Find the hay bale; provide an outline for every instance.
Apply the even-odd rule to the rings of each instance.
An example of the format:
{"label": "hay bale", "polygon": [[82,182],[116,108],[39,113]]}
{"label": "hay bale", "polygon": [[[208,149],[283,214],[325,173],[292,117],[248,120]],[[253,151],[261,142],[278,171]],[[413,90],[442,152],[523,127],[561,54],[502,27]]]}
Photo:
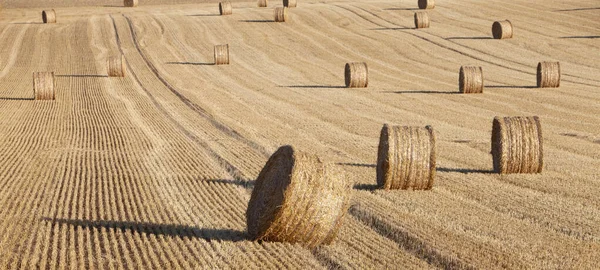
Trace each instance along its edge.
{"label": "hay bale", "polygon": [[427,12],[415,12],[414,17],[415,28],[419,29],[420,28],[429,28],[430,22]]}
{"label": "hay bale", "polygon": [[127,7],[137,7],[139,3],[139,1],[137,0],[124,0],[124,6]]}
{"label": "hay bale", "polygon": [[288,21],[288,8],[284,7],[278,7],[274,9],[274,18],[275,22],[284,22]]}
{"label": "hay bale", "polygon": [[419,9],[433,9],[435,6],[435,1],[433,0],[418,0],[418,5]]}
{"label": "hay bale", "polygon": [[230,62],[229,51],[229,47],[228,43],[223,45],[215,45],[214,48],[214,55],[215,65],[228,65]]}
{"label": "hay bale", "polygon": [[355,62],[351,63],[346,63],[345,68],[345,83],[346,87],[351,88],[366,88],[368,85],[368,68],[366,62]]}
{"label": "hay bale", "polygon": [[227,1],[225,2],[220,2],[219,5],[219,9],[220,15],[231,15],[232,13],[232,7],[231,2]]}
{"label": "hay bale", "polygon": [[505,39],[512,38],[513,36],[513,28],[512,23],[508,20],[504,20],[506,21],[495,21],[492,26],[492,32],[494,39]]}
{"label": "hay bale", "polygon": [[396,189],[428,190],[432,188],[434,182],[436,171],[436,138],[432,127],[392,126],[385,124],[381,130],[380,139],[378,150],[377,171],[377,185],[385,190]]}
{"label": "hay bale", "polygon": [[536,115],[532,117],[495,117],[493,121],[491,148],[494,170],[500,174],[521,173],[541,173],[543,166],[543,141],[540,120]]}
{"label": "hay bale", "polygon": [[258,7],[267,7],[268,5],[268,0],[258,0]]}
{"label": "hay bale", "polygon": [[112,57],[107,60],[107,64],[108,74],[109,77],[125,77],[126,71],[126,64],[125,59],[123,55],[122,55],[118,57]]}
{"label": "hay bale", "polygon": [[46,10],[42,11],[42,17],[43,23],[56,23],[56,14],[54,9],[50,10]]}
{"label": "hay bale", "polygon": [[289,8],[293,7],[297,7],[297,0],[283,0],[283,6],[285,7],[289,7]]}
{"label": "hay bale", "polygon": [[33,72],[33,82],[34,100],[55,100],[55,91],[54,76],[54,72]]}
{"label": "hay bale", "polygon": [[331,243],[335,237],[349,206],[351,191],[351,184],[340,170],[334,164],[322,162],[317,156],[299,151],[291,146],[282,146],[271,156],[257,178],[251,196],[246,213],[248,234],[253,239],[258,240],[297,243],[309,248]]}
{"label": "hay bale", "polygon": [[537,86],[541,88],[551,87],[555,88],[560,86],[560,76],[561,78],[560,70],[560,66],[559,62],[539,62],[537,68]]}
{"label": "hay bale", "polygon": [[466,94],[473,93],[482,93],[484,85],[483,80],[483,75],[481,67],[469,66],[461,66],[459,73],[459,91]]}

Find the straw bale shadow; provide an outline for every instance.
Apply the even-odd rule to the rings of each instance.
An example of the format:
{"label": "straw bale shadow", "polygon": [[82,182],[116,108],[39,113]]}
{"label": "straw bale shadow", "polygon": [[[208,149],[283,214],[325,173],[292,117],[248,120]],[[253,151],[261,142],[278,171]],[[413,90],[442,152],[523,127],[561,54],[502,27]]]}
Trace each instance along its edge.
{"label": "straw bale shadow", "polygon": [[483,87],[486,88],[523,88],[528,89],[537,88],[537,86],[530,86],[532,85],[526,86],[521,86],[503,85],[487,85]]}
{"label": "straw bale shadow", "polygon": [[460,92],[456,92],[440,91],[421,90],[414,91],[407,90],[409,91],[384,91],[388,93],[403,94],[460,94]]}
{"label": "straw bale shadow", "polygon": [[263,23],[276,22],[273,20],[239,20],[239,22],[257,23]]}
{"label": "straw bale shadow", "polygon": [[475,36],[473,37],[449,37],[444,39],[449,40],[467,40],[488,39],[493,39],[493,37],[483,36]]}
{"label": "straw bale shadow", "polygon": [[10,23],[13,24],[45,24],[42,22],[16,22],[14,23]]}
{"label": "straw bale shadow", "polygon": [[215,63],[201,62],[168,62],[165,64],[169,64],[184,65],[215,65]]}
{"label": "straw bale shadow", "polygon": [[566,36],[562,37],[559,38],[563,39],[595,39],[600,38],[600,36]]}
{"label": "straw bale shadow", "polygon": [[369,191],[373,191],[379,188],[377,184],[356,184],[352,187],[357,190]]}
{"label": "straw bale shadow", "polygon": [[220,14],[196,14],[192,15],[185,15],[187,16],[191,16],[195,17],[197,16],[202,17],[206,17],[221,16]]}
{"label": "straw bale shadow", "polygon": [[250,180],[246,181],[240,180],[218,179],[208,179],[203,181],[210,183],[217,183],[235,185],[240,186],[246,188],[251,188],[254,186],[255,180]]}
{"label": "straw bale shadow", "polygon": [[33,100],[36,99],[32,97],[26,98],[10,97],[0,97],[0,100],[11,100],[15,101],[22,100]]}
{"label": "straw bale shadow", "polygon": [[372,30],[377,31],[388,30],[399,30],[416,29],[413,27],[383,27],[381,28],[372,28],[368,30]]}
{"label": "straw bale shadow", "polygon": [[556,12],[561,12],[576,11],[589,10],[593,10],[600,9],[600,7],[592,7],[590,8],[580,8],[570,9],[554,10]]}
{"label": "straw bale shadow", "polygon": [[376,164],[372,164],[358,163],[336,163],[336,165],[346,166],[363,167],[375,168],[376,166]]}
{"label": "straw bale shadow", "polygon": [[435,169],[440,172],[455,172],[467,174],[472,173],[474,173],[491,174],[496,172],[493,170],[487,170],[475,169],[455,168],[439,167]]}
{"label": "straw bale shadow", "polygon": [[345,86],[327,85],[291,85],[287,86],[281,86],[279,87],[294,88],[316,88],[331,89],[342,88],[346,88]]}
{"label": "straw bale shadow", "polygon": [[385,10],[419,10],[419,8],[384,8],[386,9],[382,9]]}
{"label": "straw bale shadow", "polygon": [[93,75],[77,74],[73,74],[71,75],[56,75],[56,77],[67,77],[80,78],[91,77],[106,78],[110,76],[106,75]]}

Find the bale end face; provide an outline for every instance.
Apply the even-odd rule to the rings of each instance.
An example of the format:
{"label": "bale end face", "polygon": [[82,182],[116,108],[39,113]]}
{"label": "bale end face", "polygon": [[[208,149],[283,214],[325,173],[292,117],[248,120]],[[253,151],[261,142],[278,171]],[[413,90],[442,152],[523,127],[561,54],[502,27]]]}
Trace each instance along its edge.
{"label": "bale end face", "polygon": [[111,77],[125,77],[126,73],[126,63],[125,59],[123,55],[122,55],[118,57],[112,57],[107,60],[108,76]]}
{"label": "bale end face", "polygon": [[50,10],[46,10],[42,11],[42,17],[43,23],[56,23],[56,13],[54,9]]}
{"label": "bale end face", "polygon": [[286,7],[290,8],[297,7],[297,0],[283,0],[283,6]]}
{"label": "bale end face", "polygon": [[366,62],[354,62],[352,63],[346,63],[345,68],[345,84],[347,88],[366,88],[368,85],[368,68]]}
{"label": "bale end face", "polygon": [[427,12],[417,12],[414,14],[414,18],[415,28],[419,29],[422,28],[429,28],[430,24],[430,21]]}
{"label": "bale end face", "polygon": [[459,89],[460,93],[466,93],[464,94],[475,93],[482,93],[484,85],[483,78],[482,67],[466,66],[461,66],[459,73]]}
{"label": "bale end face", "polygon": [[268,0],[258,0],[257,4],[259,8],[260,7],[267,7],[268,5]]}
{"label": "bale end face", "polygon": [[124,0],[124,6],[127,7],[137,7],[139,3],[139,0]]}
{"label": "bale end face", "polygon": [[494,39],[508,39],[513,37],[513,27],[512,23],[508,20],[504,20],[506,21],[495,21],[492,26],[492,32]]}
{"label": "bale end face", "polygon": [[228,1],[226,2],[220,2],[219,5],[219,9],[220,15],[231,15],[232,13],[232,4]]}
{"label": "bale end face", "polygon": [[501,174],[524,173],[541,173],[543,168],[543,140],[540,119],[536,116],[531,117],[495,117],[493,121],[491,144],[491,148],[494,170]]}
{"label": "bale end face", "polygon": [[560,86],[560,80],[561,76],[560,69],[560,62],[539,62],[537,68],[537,87],[542,88],[556,88]]}
{"label": "bale end face", "polygon": [[309,248],[332,242],[338,230],[349,207],[351,191],[350,183],[341,172],[332,164],[323,162],[317,157],[297,150],[290,146],[282,146],[271,156],[257,178],[251,196],[246,214],[248,234],[251,238],[257,240],[297,243]]}
{"label": "bale end face", "polygon": [[33,82],[34,100],[55,100],[55,87],[54,83],[55,79],[54,72],[33,72]]}
{"label": "bale end face", "polygon": [[274,18],[275,22],[284,22],[288,21],[288,8],[284,7],[278,7],[274,9]]}
{"label": "bale end face", "polygon": [[418,5],[419,9],[433,9],[435,6],[435,1],[433,0],[418,0]]}
{"label": "bale end face", "polygon": [[228,65],[230,62],[229,51],[229,47],[228,43],[223,45],[216,45],[214,48],[214,55],[215,65]]}

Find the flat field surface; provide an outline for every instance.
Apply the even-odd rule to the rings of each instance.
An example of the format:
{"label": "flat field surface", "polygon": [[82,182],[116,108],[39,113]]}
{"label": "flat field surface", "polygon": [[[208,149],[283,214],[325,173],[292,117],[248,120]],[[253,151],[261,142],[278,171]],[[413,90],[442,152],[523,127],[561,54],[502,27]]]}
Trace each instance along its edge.
{"label": "flat field surface", "polygon": [[[492,269],[499,268],[596,269],[600,255],[600,6],[597,1],[441,0],[430,13],[431,28],[412,30],[416,1],[352,1],[299,2],[286,23],[273,23],[273,8],[282,2],[269,1],[270,8],[257,8],[255,2],[235,2],[232,16],[218,16],[217,3],[163,5],[159,0],[134,8],[117,7],[123,2],[113,0],[94,7],[66,7],[80,1],[56,1],[58,24],[41,24],[40,7],[52,6],[49,1],[33,0],[20,7],[18,1],[8,1],[0,14],[0,268],[88,269],[159,268],[395,268],[406,269],[443,268]],[[295,244],[249,242],[245,233],[245,213],[253,182],[270,154],[287,143],[338,164],[354,182],[352,205],[335,244],[311,250]],[[438,139],[438,174],[431,191],[376,191],[375,167],[379,133],[383,124],[434,126]],[[493,116],[540,116],[544,139],[545,172],[538,175],[500,175],[492,173],[490,142]],[[482,66],[485,79],[484,94],[458,95],[458,72],[461,65]],[[53,70],[56,75],[56,101],[32,101],[32,72]],[[560,89],[537,89],[535,72],[538,61],[561,61],[562,77]],[[365,89],[344,89],[344,63],[365,61],[369,66],[369,86]],[[106,58],[123,53],[128,70],[126,78],[107,78]],[[492,21],[510,19],[515,27],[514,39],[496,40],[491,38]],[[213,66],[213,45],[230,44],[231,65]]]}

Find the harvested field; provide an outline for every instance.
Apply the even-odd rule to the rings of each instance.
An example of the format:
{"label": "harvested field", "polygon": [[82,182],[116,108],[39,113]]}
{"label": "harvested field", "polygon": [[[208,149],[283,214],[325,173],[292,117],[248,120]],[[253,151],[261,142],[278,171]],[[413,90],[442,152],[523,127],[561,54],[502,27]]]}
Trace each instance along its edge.
{"label": "harvested field", "polygon": [[[271,0],[268,8],[257,8],[257,1],[232,1],[235,13],[219,17],[217,1],[193,4],[183,0],[147,0],[135,8],[123,8],[123,1],[76,1],[6,0],[0,18],[0,269],[65,268],[95,269],[288,268],[304,269],[339,268],[595,269],[600,250],[600,38],[597,1],[497,1],[459,0],[436,1],[434,9],[428,9],[431,28],[413,30],[417,1],[300,1],[286,23],[273,23],[273,9],[284,4]],[[333,243],[316,249],[288,243],[251,241],[246,231],[246,212],[255,180],[273,151],[288,144],[336,165],[353,185],[351,205]],[[436,137],[436,180],[431,191],[377,190],[376,165],[380,131],[383,124],[406,126],[433,126]],[[543,173],[496,175],[490,150],[493,117],[536,115],[543,124]],[[462,95],[456,90],[460,66],[481,66],[484,71],[484,94]],[[32,95],[32,73],[42,71],[55,72],[55,100],[36,101]],[[368,88],[345,88],[342,66],[350,62],[368,62]],[[536,67],[539,61],[560,62],[560,88],[537,88]],[[492,21],[510,19],[517,33],[510,39],[494,40],[490,32]],[[107,77],[107,58],[124,55],[127,73],[125,77]],[[233,60],[230,65],[214,65],[214,44],[230,44]],[[56,9],[57,23],[42,24],[41,11]]]}

